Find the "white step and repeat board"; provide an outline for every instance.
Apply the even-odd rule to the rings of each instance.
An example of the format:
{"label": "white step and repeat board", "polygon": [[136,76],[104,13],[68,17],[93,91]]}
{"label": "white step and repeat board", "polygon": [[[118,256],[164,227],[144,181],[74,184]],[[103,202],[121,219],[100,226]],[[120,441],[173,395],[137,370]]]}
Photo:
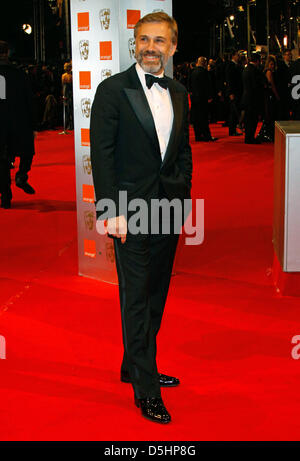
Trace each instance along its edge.
{"label": "white step and repeat board", "polygon": [[[125,70],[135,62],[134,53],[134,40],[133,29],[139,18],[153,11],[163,11],[172,16],[172,0],[71,0],[72,61],[73,71],[74,127],[75,149],[78,240],[78,250],[79,274],[88,277],[113,283],[117,283],[113,243],[112,239],[99,235],[96,231],[96,217],[94,204],[95,200],[90,157],[90,139],[89,132],[91,107],[98,84],[105,79],[114,74]],[[166,74],[172,77],[172,61],[166,70]]]}

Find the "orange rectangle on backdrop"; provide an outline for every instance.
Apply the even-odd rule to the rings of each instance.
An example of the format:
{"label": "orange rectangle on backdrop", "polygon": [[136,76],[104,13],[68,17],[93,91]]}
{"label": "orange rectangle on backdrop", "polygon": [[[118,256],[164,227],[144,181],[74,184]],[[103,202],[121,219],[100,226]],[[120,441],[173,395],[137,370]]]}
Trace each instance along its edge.
{"label": "orange rectangle on backdrop", "polygon": [[94,189],[93,185],[82,184],[82,197],[84,202],[90,203],[94,203]]}
{"label": "orange rectangle on backdrop", "polygon": [[84,146],[90,146],[90,130],[86,128],[81,128],[81,145]]}
{"label": "orange rectangle on backdrop", "polygon": [[139,20],[141,16],[141,11],[139,10],[127,10],[127,29],[134,29],[134,28],[136,24]]}
{"label": "orange rectangle on backdrop", "polygon": [[81,12],[83,13],[78,13],[78,31],[89,31],[89,12]]}
{"label": "orange rectangle on backdrop", "polygon": [[89,71],[80,71],[79,73],[79,77],[80,89],[91,89],[91,72]]}
{"label": "orange rectangle on backdrop", "polygon": [[99,43],[100,49],[100,60],[111,60],[112,58],[112,42],[110,41],[103,41]]}
{"label": "orange rectangle on backdrop", "polygon": [[87,256],[94,258],[96,257],[96,242],[93,240],[84,239],[84,255]]}

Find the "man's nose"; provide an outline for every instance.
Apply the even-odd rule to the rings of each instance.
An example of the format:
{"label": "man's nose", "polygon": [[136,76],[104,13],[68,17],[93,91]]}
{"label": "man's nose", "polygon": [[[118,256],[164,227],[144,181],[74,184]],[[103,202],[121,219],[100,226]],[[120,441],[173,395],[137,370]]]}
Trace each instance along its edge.
{"label": "man's nose", "polygon": [[147,44],[147,48],[146,48],[148,51],[155,50],[155,41],[153,39],[149,39]]}

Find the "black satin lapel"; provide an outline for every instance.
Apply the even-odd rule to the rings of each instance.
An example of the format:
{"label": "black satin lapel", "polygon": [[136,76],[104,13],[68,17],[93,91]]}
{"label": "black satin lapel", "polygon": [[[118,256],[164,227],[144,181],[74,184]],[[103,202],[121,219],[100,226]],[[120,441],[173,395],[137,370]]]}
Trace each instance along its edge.
{"label": "black satin lapel", "polygon": [[169,89],[173,107],[173,113],[174,115],[172,128],[167,148],[164,158],[163,163],[165,163],[169,155],[171,154],[173,145],[182,128],[182,120],[184,100],[184,93],[177,92],[172,89],[171,84]]}
{"label": "black satin lapel", "polygon": [[140,89],[136,89],[124,88],[124,91],[138,119],[156,148],[159,154],[159,143],[154,122],[152,114],[146,97],[142,88]]}

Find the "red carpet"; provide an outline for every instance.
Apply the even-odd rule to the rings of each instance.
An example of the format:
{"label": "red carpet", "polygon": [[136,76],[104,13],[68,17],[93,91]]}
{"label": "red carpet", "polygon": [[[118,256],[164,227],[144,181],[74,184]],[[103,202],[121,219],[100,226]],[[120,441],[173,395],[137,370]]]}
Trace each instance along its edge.
{"label": "red carpet", "polygon": [[163,398],[173,418],[171,425],[163,426],[143,420],[134,404],[131,386],[119,383],[119,370],[122,351],[120,318],[117,287],[77,276],[75,189],[73,141],[72,136],[59,136],[57,132],[40,132],[30,182],[37,190],[36,196],[27,196],[19,189],[13,188],[13,209],[0,211],[1,264],[0,269],[0,334],[6,338],[6,360],[0,360],[0,440],[298,440],[300,427],[300,399],[299,394],[300,362],[291,358],[291,338],[300,333],[300,298],[280,297],[273,288],[271,269],[273,261],[272,236],[273,145],[245,146],[240,138],[227,138],[225,128],[213,124],[212,133],[220,138],[216,143],[192,143],[194,163],[193,196],[205,199],[205,242],[199,247],[184,247],[177,259],[177,275],[173,278],[158,346],[160,371],[180,376],[181,387],[163,390]]}

